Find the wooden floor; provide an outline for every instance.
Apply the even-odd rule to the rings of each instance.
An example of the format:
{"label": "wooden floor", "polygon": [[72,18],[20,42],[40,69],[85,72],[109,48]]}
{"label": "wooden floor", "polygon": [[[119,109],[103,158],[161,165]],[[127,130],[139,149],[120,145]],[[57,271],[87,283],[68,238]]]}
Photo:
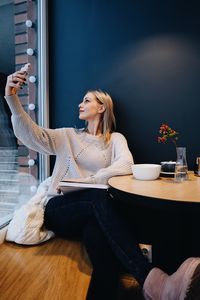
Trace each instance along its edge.
{"label": "wooden floor", "polygon": [[5,243],[0,246],[0,300],[33,300],[35,299],[40,300],[54,300],[58,299],[81,300],[85,298],[90,279],[91,269],[84,250],[79,242],[68,241],[58,239],[54,239],[46,243],[38,246],[20,246],[10,243]]}
{"label": "wooden floor", "polygon": [[[43,244],[35,246],[22,246],[11,243],[5,243],[0,245],[0,300],[80,300],[84,300],[86,296],[92,270],[88,257],[81,243],[73,241],[68,241],[56,238]],[[133,295],[130,288],[131,283],[126,277],[125,282],[127,294],[122,294],[121,299],[142,299],[136,288]]]}

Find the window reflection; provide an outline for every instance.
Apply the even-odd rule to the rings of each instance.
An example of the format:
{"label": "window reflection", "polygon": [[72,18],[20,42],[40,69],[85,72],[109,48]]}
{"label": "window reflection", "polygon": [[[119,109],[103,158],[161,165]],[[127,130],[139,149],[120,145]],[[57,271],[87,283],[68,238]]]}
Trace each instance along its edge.
{"label": "window reflection", "polygon": [[[10,74],[19,69],[26,63],[31,63],[31,71],[30,76],[35,76],[38,81],[31,83],[29,80],[27,85],[23,89],[19,91],[20,99],[24,108],[33,120],[38,122],[40,126],[48,127],[48,80],[47,72],[48,68],[47,33],[47,15],[48,9],[47,4],[47,0],[32,1],[28,0],[19,1],[9,0],[0,0],[0,22],[1,26],[0,35],[0,134],[0,229],[3,223],[3,216],[5,212],[12,215],[13,211],[22,203],[30,199],[36,189],[37,184],[49,176],[49,159],[44,155],[39,155],[34,151],[28,148],[15,138],[10,119],[10,111],[4,98],[4,90],[7,74]],[[27,53],[28,48],[34,49],[33,55]],[[33,25],[31,27],[26,24],[27,20],[31,21]],[[33,166],[28,163],[33,160],[35,163]],[[31,109],[33,106],[40,109]]]}
{"label": "window reflection", "polygon": [[16,139],[13,132],[10,119],[10,112],[7,105],[6,101],[4,99],[4,93],[6,81],[6,76],[4,73],[0,73],[0,147],[6,147],[17,148],[17,144]]}
{"label": "window reflection", "polygon": [[[26,172],[22,171],[20,159],[22,157],[26,158],[29,154],[29,151],[23,146],[19,144],[14,134],[11,122],[11,114],[7,104],[4,98],[4,93],[7,75],[14,72],[16,67],[18,69],[16,58],[16,53],[20,58],[24,56],[24,53],[19,53],[19,49],[22,45],[26,46],[22,40],[18,41],[17,38],[20,37],[16,24],[16,22],[23,31],[25,19],[19,19],[19,16],[23,16],[27,5],[26,1],[22,1],[14,2],[14,0],[2,0],[0,3],[0,22],[1,26],[0,35],[0,45],[1,43],[0,52],[0,229],[6,225],[12,217],[14,210],[33,196],[33,187],[37,187],[37,180],[29,172],[28,166],[26,166]],[[25,30],[22,36],[27,36],[27,32]],[[18,48],[15,47],[17,43]]]}

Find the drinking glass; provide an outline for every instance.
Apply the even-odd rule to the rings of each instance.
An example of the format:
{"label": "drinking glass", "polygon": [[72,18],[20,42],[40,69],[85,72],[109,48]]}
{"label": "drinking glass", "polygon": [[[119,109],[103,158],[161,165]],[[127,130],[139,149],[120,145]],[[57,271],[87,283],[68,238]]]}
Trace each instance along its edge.
{"label": "drinking glass", "polygon": [[177,157],[175,169],[175,181],[178,182],[182,182],[188,179],[188,167],[186,157],[186,148],[184,147],[177,147],[176,149],[177,153]]}

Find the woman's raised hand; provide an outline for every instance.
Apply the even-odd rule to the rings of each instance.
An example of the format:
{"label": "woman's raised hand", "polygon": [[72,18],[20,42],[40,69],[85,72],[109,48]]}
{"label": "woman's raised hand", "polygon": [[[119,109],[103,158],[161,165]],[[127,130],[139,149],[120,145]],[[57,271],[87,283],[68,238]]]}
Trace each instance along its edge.
{"label": "woman's raised hand", "polygon": [[26,81],[26,76],[28,72],[28,70],[30,66],[30,64],[26,64],[25,66],[20,69],[20,70],[15,72],[7,77],[7,81],[5,89],[5,94],[6,96],[11,95],[13,95],[17,93],[18,89],[22,87],[22,86]]}

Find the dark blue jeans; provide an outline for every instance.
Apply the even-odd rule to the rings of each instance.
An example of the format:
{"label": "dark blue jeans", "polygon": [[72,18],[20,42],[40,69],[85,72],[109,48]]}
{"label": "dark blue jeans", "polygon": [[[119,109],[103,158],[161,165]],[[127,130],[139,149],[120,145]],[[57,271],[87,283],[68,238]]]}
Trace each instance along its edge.
{"label": "dark blue jeans", "polygon": [[[121,267],[127,272],[131,273],[142,286],[145,279],[152,267],[151,265],[143,255],[133,235],[130,234],[125,221],[119,210],[116,208],[115,201],[109,191],[98,189],[85,189],[71,192],[64,195],[60,195],[50,199],[45,208],[44,224],[47,229],[54,231],[56,235],[67,238],[74,238],[83,236],[89,256],[90,256],[92,250],[92,258],[91,260],[94,268],[95,260],[95,253],[99,262],[101,259],[101,253],[97,253],[98,249],[94,252],[94,243],[98,244],[98,237],[105,240],[106,242],[102,244],[108,252],[112,251],[114,260],[118,261],[119,270]],[[87,238],[92,233],[91,228],[92,228],[91,224],[97,224],[93,227],[97,226],[101,233],[101,238],[99,234],[93,235],[93,239],[90,247],[90,239]],[[105,259],[103,257],[100,264],[104,264]],[[106,250],[105,250],[104,256],[105,257]]]}

